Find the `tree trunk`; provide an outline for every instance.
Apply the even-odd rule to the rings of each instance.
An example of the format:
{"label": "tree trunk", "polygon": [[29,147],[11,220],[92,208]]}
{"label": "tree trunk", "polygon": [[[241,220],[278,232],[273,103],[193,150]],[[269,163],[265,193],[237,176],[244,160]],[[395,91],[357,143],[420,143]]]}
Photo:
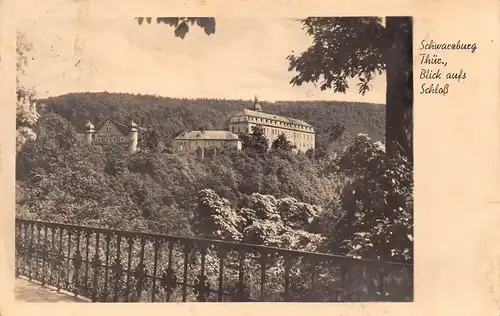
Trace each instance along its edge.
{"label": "tree trunk", "polygon": [[386,27],[388,44],[385,57],[386,61],[386,128],[385,132],[386,142],[386,151],[389,156],[399,153],[407,157],[409,161],[413,162],[413,70],[412,27],[412,17],[386,17]]}

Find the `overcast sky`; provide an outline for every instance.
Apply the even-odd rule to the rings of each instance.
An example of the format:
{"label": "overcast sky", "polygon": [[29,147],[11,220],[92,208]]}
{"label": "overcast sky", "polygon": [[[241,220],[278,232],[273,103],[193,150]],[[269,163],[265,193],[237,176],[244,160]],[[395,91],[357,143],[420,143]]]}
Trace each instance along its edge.
{"label": "overcast sky", "polygon": [[72,92],[94,91],[125,92],[189,98],[204,97],[251,99],[257,94],[261,100],[340,100],[385,103],[385,76],[376,77],[371,91],[364,96],[358,95],[355,81],[345,95],[328,91],[322,92],[311,84],[295,88],[289,82],[293,75],[288,69],[286,58],[292,51],[301,52],[311,44],[311,38],[304,33],[299,22],[288,19],[217,19],[216,34],[208,36],[199,28],[193,27],[184,40],[175,37],[172,29],[166,25],[146,24],[139,26],[135,20],[47,20],[25,21],[19,25],[19,29],[34,46],[33,58],[26,69],[26,77],[21,81],[28,86],[36,85],[39,97],[54,96]]}

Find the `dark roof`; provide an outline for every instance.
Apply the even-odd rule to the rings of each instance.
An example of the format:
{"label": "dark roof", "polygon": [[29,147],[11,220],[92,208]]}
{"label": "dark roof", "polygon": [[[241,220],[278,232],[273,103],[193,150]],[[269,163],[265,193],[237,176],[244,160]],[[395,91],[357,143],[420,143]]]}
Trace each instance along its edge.
{"label": "dark roof", "polygon": [[173,139],[178,140],[194,140],[198,139],[209,140],[238,140],[239,138],[237,135],[229,131],[185,131]]}
{"label": "dark roof", "polygon": [[[97,131],[102,128],[107,120],[111,121],[123,135],[128,135],[129,131],[130,131],[130,127],[113,119],[109,117],[105,117],[102,121],[95,125],[95,131]],[[77,133],[82,133],[85,131],[84,127],[80,126],[78,126],[74,128]],[[86,122],[87,121],[83,122],[86,123]]]}
{"label": "dark roof", "polygon": [[245,109],[238,112],[231,117],[240,116],[250,116],[262,118],[279,121],[290,124],[294,124],[308,127],[312,128],[312,126],[308,123],[302,120],[282,116],[263,112],[256,111],[254,110]]}
{"label": "dark roof", "polygon": [[95,130],[97,131],[102,128],[107,120],[111,121],[117,128],[117,129],[125,135],[126,135],[129,133],[130,129],[130,127],[115,120],[109,117],[105,117],[98,125],[97,123]]}

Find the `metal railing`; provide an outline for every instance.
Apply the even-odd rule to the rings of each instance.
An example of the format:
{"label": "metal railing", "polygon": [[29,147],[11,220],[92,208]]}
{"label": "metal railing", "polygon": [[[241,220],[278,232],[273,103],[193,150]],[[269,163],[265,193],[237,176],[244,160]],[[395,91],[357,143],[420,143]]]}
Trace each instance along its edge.
{"label": "metal railing", "polygon": [[413,265],[358,259],[333,255],[305,252],[248,244],[105,229],[22,219],[16,219],[16,277],[22,276],[90,299],[94,302],[136,302],[143,301],[158,302],[181,301],[219,302],[278,301],[321,302],[371,301],[413,301]]}

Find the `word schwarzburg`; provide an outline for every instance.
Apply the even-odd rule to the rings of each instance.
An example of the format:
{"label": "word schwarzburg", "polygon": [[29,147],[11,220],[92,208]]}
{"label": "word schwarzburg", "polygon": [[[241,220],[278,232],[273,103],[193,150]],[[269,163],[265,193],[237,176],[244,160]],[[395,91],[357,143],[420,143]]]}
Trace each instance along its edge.
{"label": "word schwarzburg", "polygon": [[475,52],[477,48],[476,43],[463,43],[459,40],[455,43],[435,43],[434,40],[427,41],[426,39],[425,39],[421,41],[421,45],[420,50],[468,50],[472,53],[474,53]]}

